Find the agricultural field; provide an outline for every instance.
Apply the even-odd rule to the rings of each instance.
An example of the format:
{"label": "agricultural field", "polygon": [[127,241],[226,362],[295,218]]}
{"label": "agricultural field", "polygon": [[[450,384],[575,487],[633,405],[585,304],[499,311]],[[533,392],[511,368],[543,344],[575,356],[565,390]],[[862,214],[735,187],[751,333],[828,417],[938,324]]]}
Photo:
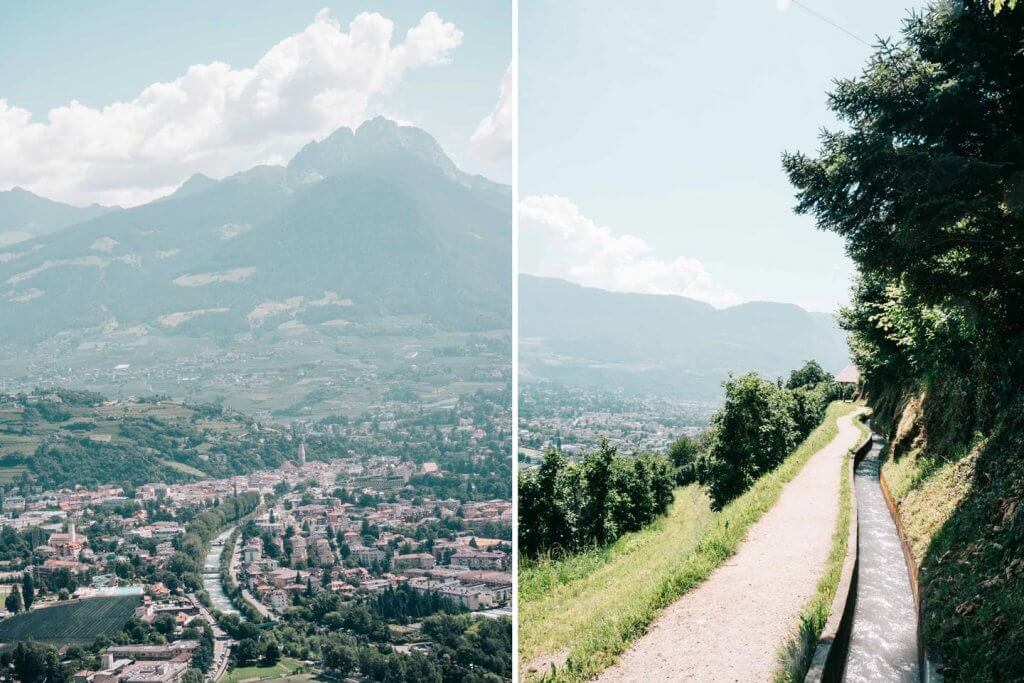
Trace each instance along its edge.
{"label": "agricultural field", "polygon": [[96,345],[57,338],[28,350],[18,349],[0,355],[0,394],[27,391],[40,386],[86,386],[113,398],[161,394],[190,403],[219,403],[262,421],[321,418],[336,415],[356,417],[386,401],[389,394],[397,390],[423,404],[453,402],[462,394],[501,387],[509,380],[511,343],[507,329],[469,333],[440,330],[418,316],[398,316],[367,324],[335,329],[314,327],[233,337],[229,349],[222,339],[186,337],[149,330],[145,346],[137,346],[120,337],[96,339]]}
{"label": "agricultural field", "polygon": [[296,671],[303,667],[299,661],[291,659],[283,659],[273,666],[257,666],[239,667],[229,672],[221,679],[223,683],[240,683],[244,681],[267,680],[281,680],[292,678]]}
{"label": "agricultural field", "polygon": [[[236,443],[251,429],[251,420],[237,413],[190,405],[165,399],[107,400],[103,395],[60,389],[0,397],[0,485],[16,483],[25,475],[44,484],[60,486],[74,482],[86,484],[99,482],[103,477],[93,477],[96,481],[78,481],[70,468],[93,470],[92,462],[121,463],[115,467],[119,473],[136,471],[140,476],[173,481],[211,476],[207,463],[211,449],[226,443]],[[47,463],[54,458],[70,470],[57,474]],[[152,453],[167,454],[159,458]]]}
{"label": "agricultural field", "polygon": [[132,616],[140,600],[138,596],[116,596],[84,599],[35,610],[0,621],[0,643],[11,643],[30,640],[53,643],[91,643],[99,636],[111,637],[119,633]]}

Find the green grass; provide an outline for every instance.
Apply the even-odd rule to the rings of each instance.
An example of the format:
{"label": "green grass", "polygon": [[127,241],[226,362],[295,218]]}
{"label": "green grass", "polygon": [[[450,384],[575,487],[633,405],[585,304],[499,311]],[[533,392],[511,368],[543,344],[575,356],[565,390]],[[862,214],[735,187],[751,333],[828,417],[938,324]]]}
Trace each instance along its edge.
{"label": "green grass", "polygon": [[288,659],[282,659],[274,666],[253,666],[237,668],[225,674],[221,681],[223,683],[239,683],[244,680],[255,679],[276,679],[290,675],[303,666],[299,661]]}
{"label": "green grass", "polygon": [[913,555],[918,562],[922,561],[934,536],[947,522],[971,490],[978,452],[984,447],[984,442],[979,442],[970,450],[962,449],[948,457],[937,457],[926,451],[908,453],[896,461],[889,458],[884,462],[882,470],[894,498],[899,504],[899,513]]}
{"label": "green grass", "polygon": [[[1024,523],[1024,398],[1000,406],[991,424],[978,423],[981,434],[967,435],[961,430],[965,419],[959,391],[952,393],[933,383],[920,414],[913,415],[909,408],[892,420],[910,424],[916,419],[921,433],[899,457],[887,459],[881,470],[896,502],[900,522],[919,568],[920,588],[924,608],[923,635],[930,652],[941,660],[943,678],[948,682],[1024,681],[1024,567],[1021,542]],[[962,394],[974,400],[972,392]]]}
{"label": "green grass", "polygon": [[113,637],[120,631],[132,616],[141,599],[137,596],[119,596],[115,597],[92,598],[35,610],[17,615],[0,622],[0,642],[7,643],[31,640],[55,643],[91,643],[99,636]]}
{"label": "green grass", "polygon": [[645,596],[648,601],[659,592],[665,576],[671,574],[695,547],[701,535],[713,520],[709,499],[697,486],[676,489],[675,499],[667,514],[643,530],[623,536],[612,545],[555,561],[543,560],[521,568],[519,575],[519,652],[525,662],[545,653],[556,653],[573,645],[583,634],[596,634],[615,628],[618,618],[636,608],[638,596]]}
{"label": "green grass", "polygon": [[[841,579],[848,548],[849,528],[852,511],[851,500],[851,478],[848,472],[853,452],[842,460],[839,513],[832,538],[832,544],[822,577],[817,584],[815,593],[802,611],[798,627],[779,651],[779,667],[774,676],[775,683],[789,683],[803,680],[809,668],[821,634],[830,615],[831,607]],[[856,421],[860,434],[857,446],[870,434],[862,417]]]}
{"label": "green grass", "polygon": [[170,468],[195,477],[203,479],[208,478],[208,474],[199,469],[189,465],[175,461],[169,460],[163,460],[162,463]]}
{"label": "green grass", "polygon": [[[546,681],[585,681],[613,663],[670,603],[705,580],[715,569],[736,552],[748,529],[776,503],[784,485],[801,470],[806,462],[838,434],[837,419],[859,407],[851,403],[831,404],[824,420],[776,470],[758,480],[752,488],[717,513],[707,511],[697,517],[696,543],[691,536],[688,544],[678,545],[685,515],[686,498],[680,497],[666,520],[622,540],[637,543],[644,552],[617,553],[618,541],[609,553],[595,552],[581,558],[562,560],[554,567],[528,567],[521,575],[519,646],[521,664],[532,663],[544,669]],[[547,668],[550,662],[557,664],[554,673]],[[575,605],[586,602],[585,611]]]}
{"label": "green grass", "polygon": [[27,471],[27,467],[23,465],[17,465],[15,466],[0,466],[0,484],[5,484],[19,481],[23,473]]}

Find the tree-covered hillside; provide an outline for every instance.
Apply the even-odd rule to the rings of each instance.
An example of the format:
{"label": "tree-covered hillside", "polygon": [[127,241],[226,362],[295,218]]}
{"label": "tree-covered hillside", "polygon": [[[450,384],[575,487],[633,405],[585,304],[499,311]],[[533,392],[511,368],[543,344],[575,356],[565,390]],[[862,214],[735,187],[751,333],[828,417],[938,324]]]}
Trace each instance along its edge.
{"label": "tree-covered hillside", "polygon": [[907,20],[901,42],[881,43],[860,77],[838,81],[828,103],[845,126],[823,134],[818,155],[787,154],[783,163],[798,192],[798,211],[816,216],[819,226],[843,236],[860,273],[852,303],[841,316],[867,393],[880,422],[893,438],[892,460],[885,466],[918,562],[925,611],[924,636],[929,647],[941,656],[948,680],[1019,680],[1024,674],[1024,274],[1024,13],[1008,9],[996,14],[986,0],[942,0]]}
{"label": "tree-covered hillside", "polygon": [[294,459],[295,445],[282,430],[254,430],[251,418],[211,405],[191,405],[155,397],[128,401],[111,401],[96,393],[57,388],[0,399],[0,483],[38,486],[49,489],[67,486],[113,484],[130,486],[150,482],[176,482],[208,477],[222,477],[281,465],[285,460]]}

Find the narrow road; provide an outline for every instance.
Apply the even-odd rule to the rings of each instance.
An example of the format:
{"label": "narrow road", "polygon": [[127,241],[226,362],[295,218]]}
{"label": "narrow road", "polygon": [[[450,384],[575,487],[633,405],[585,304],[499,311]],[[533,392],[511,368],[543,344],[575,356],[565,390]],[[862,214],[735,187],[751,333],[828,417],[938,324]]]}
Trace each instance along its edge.
{"label": "narrow road", "polygon": [[908,570],[897,531],[879,484],[880,458],[885,440],[874,434],[871,450],[858,465],[855,472],[855,486],[858,510],[859,548],[856,604],[844,681],[871,683],[878,681],[897,683],[918,681],[916,611]]}
{"label": "narrow road", "polygon": [[[263,617],[276,622],[277,617],[246,588],[243,588],[241,592],[242,599],[247,603],[259,614]],[[234,546],[229,565],[229,573],[233,581],[237,582],[237,578],[241,561],[241,543],[239,542]]]}
{"label": "narrow road", "polygon": [[842,460],[849,449],[856,446],[860,433],[853,421],[859,410],[838,419],[839,433],[831,442],[810,458],[802,470],[785,486],[776,505],[752,526],[736,554],[700,585],[669,606],[645,636],[641,637],[616,665],[606,670],[597,680],[608,682],[658,681],[771,681],[778,650],[797,626],[802,609],[814,593],[831,547],[831,540],[838,512]]}
{"label": "narrow road", "polygon": [[211,669],[207,673],[206,680],[215,683],[223,676],[227,669],[230,652],[233,643],[222,629],[217,624],[211,613],[192,595],[194,604],[198,607],[201,617],[210,624],[214,635],[214,654]]}

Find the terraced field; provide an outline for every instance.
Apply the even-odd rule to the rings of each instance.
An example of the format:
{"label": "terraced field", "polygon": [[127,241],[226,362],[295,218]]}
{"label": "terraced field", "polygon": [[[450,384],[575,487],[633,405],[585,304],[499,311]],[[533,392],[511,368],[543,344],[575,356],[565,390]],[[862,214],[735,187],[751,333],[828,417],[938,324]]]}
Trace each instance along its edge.
{"label": "terraced field", "polygon": [[91,643],[100,635],[111,637],[119,632],[132,616],[140,601],[139,595],[90,598],[35,610],[15,616],[0,622],[0,642],[7,643],[30,640],[54,643]]}
{"label": "terraced field", "polygon": [[[133,475],[150,479],[178,481],[189,478],[205,478],[216,473],[206,471],[204,465],[211,451],[226,442],[235,447],[248,431],[252,419],[234,414],[206,414],[204,408],[161,399],[106,401],[102,395],[58,389],[52,394],[42,391],[31,394],[0,396],[0,484],[18,482],[25,474],[43,485],[58,486],[76,483],[108,483],[96,461],[121,464],[119,473],[110,479],[118,484],[130,480]],[[72,461],[79,472],[49,469],[39,461],[41,450],[47,458],[60,451],[59,464]],[[78,474],[91,474],[91,481],[76,480]],[[129,461],[139,464],[134,471],[124,463]]]}

